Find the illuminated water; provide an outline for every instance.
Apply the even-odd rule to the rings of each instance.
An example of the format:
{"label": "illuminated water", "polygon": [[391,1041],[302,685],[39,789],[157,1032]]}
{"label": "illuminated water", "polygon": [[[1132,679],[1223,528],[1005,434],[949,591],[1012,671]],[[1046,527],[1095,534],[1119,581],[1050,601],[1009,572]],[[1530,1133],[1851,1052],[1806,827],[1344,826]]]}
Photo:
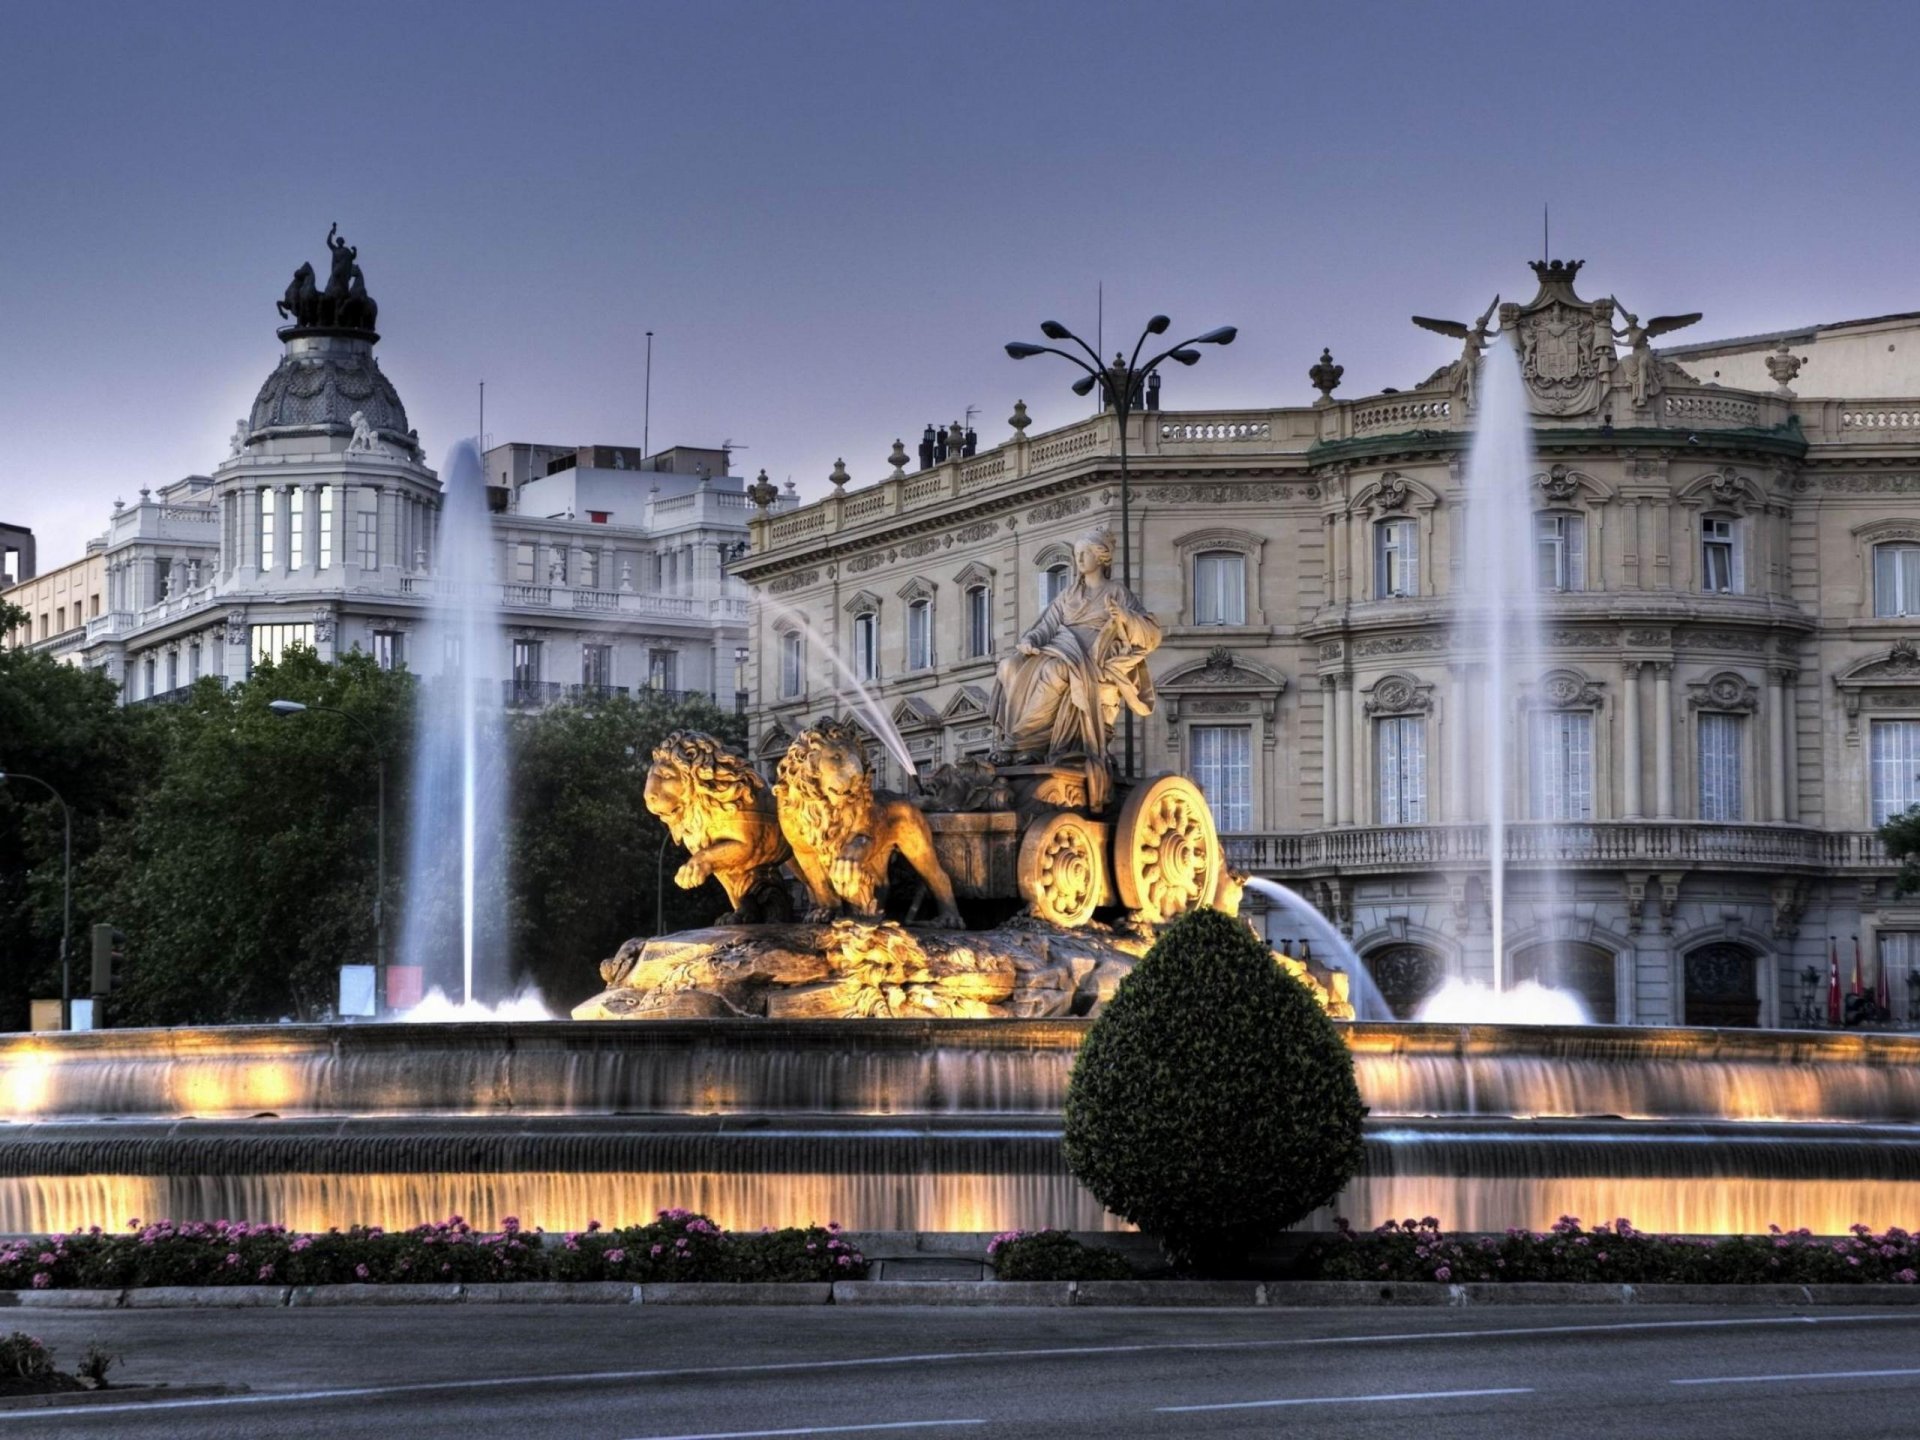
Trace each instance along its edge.
{"label": "illuminated water", "polygon": [[1286,917],[1281,923],[1282,936],[1309,942],[1316,949],[1311,959],[1346,972],[1349,977],[1349,997],[1355,1008],[1355,1016],[1362,1021],[1392,1020],[1391,1011],[1361,958],[1346,939],[1317,908],[1288,886],[1264,877],[1249,877],[1245,885],[1268,899]]}
{"label": "illuminated water", "polygon": [[1572,991],[1548,987],[1530,979],[1503,990],[1460,978],[1450,978],[1420,1004],[1416,1018],[1423,1022],[1464,1024],[1483,1023],[1540,1025],[1587,1025],[1594,1022],[1581,998]]}
{"label": "illuminated water", "polygon": [[774,599],[761,591],[755,594],[756,603],[767,606],[801,629],[807,638],[808,652],[823,655],[832,665],[851,692],[850,700],[865,728],[880,741],[900,766],[904,783],[911,784],[917,773],[917,765],[901,733],[884,707],[826,637],[817,632],[803,612]]}

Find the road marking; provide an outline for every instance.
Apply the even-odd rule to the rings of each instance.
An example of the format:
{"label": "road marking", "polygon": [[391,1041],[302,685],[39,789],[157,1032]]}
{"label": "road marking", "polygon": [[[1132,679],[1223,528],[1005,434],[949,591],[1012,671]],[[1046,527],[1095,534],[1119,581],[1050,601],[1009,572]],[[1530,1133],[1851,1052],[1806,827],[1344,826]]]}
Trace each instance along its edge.
{"label": "road marking", "polygon": [[707,1432],[686,1435],[643,1437],[643,1440],[764,1440],[768,1437],[782,1437],[847,1434],[852,1433],[985,1425],[985,1419],[943,1419],[939,1420],[910,1421],[728,1432]]}
{"label": "road marking", "polygon": [[784,1374],[869,1368],[915,1367],[938,1363],[1038,1360],[1166,1353],[1269,1351],[1311,1347],[1467,1340],[1527,1336],[1897,1322],[1920,1323],[1920,1312],[1901,1313],[1809,1315],[1703,1320],[1639,1321],[1257,1340],[1191,1341],[974,1350],[675,1368],[537,1374],[267,1393],[109,1405],[40,1408],[28,1411],[0,1411],[0,1421],[169,1409],[206,1408],[533,1387]]}
{"label": "road marking", "polygon": [[1528,1394],[1535,1393],[1531,1387],[1517,1387],[1428,1392],[1410,1392],[1349,1396],[1307,1397],[1270,1400],[1156,1407],[1161,1413],[1188,1413],[1331,1404],[1393,1402]]}
{"label": "road marking", "polygon": [[1920,1368],[1884,1369],[1832,1372],[1807,1372],[1792,1374],[1737,1376],[1679,1379],[1669,1381],[1675,1385],[1690,1386],[1761,1383],[1780,1383],[1801,1380],[1817,1380],[1871,1378],[1920,1375]]}

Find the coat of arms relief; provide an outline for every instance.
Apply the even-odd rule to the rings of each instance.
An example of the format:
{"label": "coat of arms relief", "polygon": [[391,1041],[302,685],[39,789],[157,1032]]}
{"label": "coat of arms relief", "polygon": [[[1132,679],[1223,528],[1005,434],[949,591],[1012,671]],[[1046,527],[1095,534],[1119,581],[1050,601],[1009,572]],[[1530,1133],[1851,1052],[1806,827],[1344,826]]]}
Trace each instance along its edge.
{"label": "coat of arms relief", "polygon": [[1588,413],[1599,407],[1610,385],[1615,362],[1612,299],[1586,303],[1575,294],[1572,285],[1583,261],[1531,263],[1541,288],[1535,298],[1525,306],[1511,303],[1501,306],[1501,328],[1512,334],[1521,358],[1524,377],[1535,413],[1560,416]]}

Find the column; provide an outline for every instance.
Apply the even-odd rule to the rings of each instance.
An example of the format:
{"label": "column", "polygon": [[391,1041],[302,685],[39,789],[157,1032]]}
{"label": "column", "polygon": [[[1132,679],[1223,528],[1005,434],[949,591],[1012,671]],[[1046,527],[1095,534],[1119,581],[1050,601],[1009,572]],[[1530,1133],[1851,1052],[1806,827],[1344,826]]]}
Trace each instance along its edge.
{"label": "column", "polygon": [[1335,677],[1329,675],[1320,677],[1322,692],[1322,770],[1322,823],[1329,827],[1338,823],[1337,807],[1338,761],[1337,751],[1338,741],[1336,683]]}
{"label": "column", "polygon": [[1457,664],[1449,667],[1450,691],[1446,720],[1448,737],[1447,748],[1446,820],[1451,823],[1463,823],[1467,818],[1468,769],[1469,687],[1467,665]]}
{"label": "column", "polygon": [[1356,824],[1355,789],[1355,732],[1353,722],[1353,676],[1343,675],[1338,678],[1336,721],[1340,737],[1339,758],[1339,824],[1346,825]]}
{"label": "column", "polygon": [[1656,779],[1656,818],[1666,820],[1674,818],[1673,720],[1671,679],[1673,667],[1672,662],[1655,662],[1654,667],[1656,682],[1655,723]]}
{"label": "column", "polygon": [[1767,818],[1774,822],[1784,822],[1786,818],[1787,771],[1783,691],[1784,671],[1770,667],[1766,679],[1766,719],[1769,751]]}
{"label": "column", "polygon": [[1633,820],[1642,819],[1642,757],[1639,680],[1642,662],[1630,661],[1624,666],[1623,705],[1624,729],[1623,819]]}

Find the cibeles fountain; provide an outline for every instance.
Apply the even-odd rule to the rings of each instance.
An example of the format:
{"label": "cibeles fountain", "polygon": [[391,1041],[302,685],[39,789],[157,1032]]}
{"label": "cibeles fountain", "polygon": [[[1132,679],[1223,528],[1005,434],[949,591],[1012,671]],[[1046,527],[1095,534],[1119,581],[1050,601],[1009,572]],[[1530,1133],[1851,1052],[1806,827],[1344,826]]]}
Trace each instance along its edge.
{"label": "cibeles fountain", "polygon": [[[710,735],[676,732],[654,752],[645,799],[690,856],[675,880],[688,888],[718,879],[734,908],[717,927],[630,942],[602,968],[611,988],[574,1009],[574,1019],[727,1017],[1036,1019],[1094,1015],[1163,926],[1197,905],[1236,910],[1244,878],[1229,871],[1205,796],[1186,776],[1115,777],[1107,742],[1122,706],[1150,714],[1154,700],[1148,658],[1160,642],[1160,626],[1111,574],[1113,536],[1094,530],[1075,545],[1077,574],[1000,664],[991,701],[1000,758],[942,766],[913,799],[876,790],[859,728],[830,719],[794,737],[771,786]],[[1351,1018],[1346,973],[1279,956],[1337,1018]]]}
{"label": "cibeles fountain", "polygon": [[[1117,774],[1108,743],[1122,712],[1151,713],[1159,624],[1108,572],[1106,539],[1088,535],[1078,549],[1079,579],[1002,660],[992,707],[1001,756],[919,778],[915,797],[876,788],[861,730],[829,718],[795,739],[770,782],[708,735],[678,733],[654,755],[646,800],[687,854],[679,882],[724,888],[729,915],[707,929],[632,941],[602,965],[603,990],[568,1020],[260,1026],[0,1037],[0,1233],[124,1225],[130,1217],[407,1226],[456,1214],[564,1229],[688,1205],[734,1228],[834,1220],[857,1229],[980,1232],[1016,1227],[1119,1228],[1065,1169],[1059,1132],[1068,1075],[1087,1028],[1165,923],[1200,904],[1234,910],[1240,898],[1203,795],[1182,776]],[[1333,1208],[1360,1223],[1432,1214],[1454,1229],[1542,1228],[1564,1213],[1697,1233],[1912,1223],[1920,1197],[1920,1041],[1904,1036],[1590,1026],[1342,1021],[1369,1114],[1364,1170]],[[1482,319],[1460,363],[1426,387],[1485,429],[1519,362]],[[1650,323],[1611,369],[1583,350],[1566,375],[1626,398],[1648,382]],[[1503,329],[1582,312],[1562,294],[1572,269],[1553,266],[1533,304],[1502,309]],[[1279,958],[1341,1018],[1351,977],[1303,956]],[[1284,933],[1313,936],[1317,962],[1338,952],[1324,921],[1304,915]],[[1512,489],[1523,461],[1493,459],[1487,483]],[[287,303],[314,306],[310,274]],[[1466,505],[1501,503],[1476,481]],[[344,414],[327,443],[354,443]],[[1511,737],[1485,726],[1492,752]]]}

